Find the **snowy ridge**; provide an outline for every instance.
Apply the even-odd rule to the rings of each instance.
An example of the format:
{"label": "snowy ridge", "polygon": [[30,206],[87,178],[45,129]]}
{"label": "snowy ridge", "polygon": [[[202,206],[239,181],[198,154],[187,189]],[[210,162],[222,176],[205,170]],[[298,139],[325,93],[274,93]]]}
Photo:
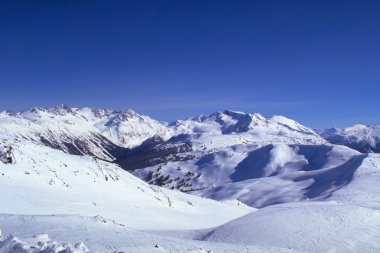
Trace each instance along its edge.
{"label": "snowy ridge", "polygon": [[128,153],[128,149],[138,147],[147,140],[154,137],[163,140],[160,142],[168,141],[166,149],[171,146],[179,148],[181,152],[190,150],[209,150],[241,144],[266,143],[317,144],[326,142],[311,129],[305,127],[294,121],[281,116],[266,118],[258,114],[249,114],[231,111],[218,112],[207,117],[201,116],[169,124],[154,120],[147,116],[138,114],[132,110],[123,111],[85,108],[71,108],[64,105],[49,109],[35,108],[22,112],[14,113],[5,111],[0,114],[0,128],[2,140],[6,140],[6,145],[18,140],[30,140],[36,143],[45,145],[74,155],[90,155],[102,159],[110,161],[118,160],[123,165],[123,159]]}
{"label": "snowy ridge", "polygon": [[86,154],[91,155],[108,160],[114,160],[125,148],[137,146],[147,139],[157,134],[165,138],[170,137],[170,130],[166,128],[163,124],[148,117],[149,116],[140,115],[131,110],[125,112],[113,110],[94,109],[86,108],[70,108],[64,105],[62,105],[51,109],[35,108],[22,112],[14,114],[7,112],[0,113],[0,129],[4,139],[9,139],[10,144],[14,140],[19,140],[26,139],[74,154],[82,155]]}
{"label": "snowy ridge", "polygon": [[176,134],[188,135],[190,140],[194,145],[196,149],[200,150],[224,147],[240,144],[267,143],[318,144],[326,143],[326,141],[318,135],[315,131],[300,124],[292,120],[282,116],[275,116],[266,118],[259,114],[251,114],[226,110],[226,111],[212,114],[208,117],[204,116],[200,116],[182,121],[177,121],[169,125],[174,128]]}
{"label": "snowy ridge", "polygon": [[238,199],[249,206],[260,207],[282,203],[295,202],[307,199],[320,199],[329,198],[335,192],[351,182],[354,174],[367,156],[343,146],[320,145],[270,144],[265,146],[249,145],[239,145],[210,152],[190,152],[182,154],[182,156],[193,154],[192,159],[173,161],[133,171],[134,174],[150,183],[176,189],[216,200],[225,200]]}
{"label": "snowy ridge", "polygon": [[370,126],[360,125],[356,125],[351,127],[342,129],[338,128],[334,128],[325,130],[321,132],[321,136],[332,143],[337,144],[345,145],[349,147],[357,150],[364,153],[373,152],[380,153],[380,125]]}

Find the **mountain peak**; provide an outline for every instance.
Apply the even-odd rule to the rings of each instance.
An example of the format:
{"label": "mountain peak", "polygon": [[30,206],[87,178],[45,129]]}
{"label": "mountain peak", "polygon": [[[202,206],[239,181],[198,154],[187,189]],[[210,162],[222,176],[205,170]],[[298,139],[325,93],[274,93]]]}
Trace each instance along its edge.
{"label": "mountain peak", "polygon": [[248,114],[240,111],[229,110],[225,110],[221,113],[232,117],[244,115]]}
{"label": "mountain peak", "polygon": [[132,109],[128,108],[130,109],[128,109],[122,114],[129,117],[141,117],[141,115]]}
{"label": "mountain peak", "polygon": [[14,112],[10,110],[4,110],[0,112],[1,115],[13,116],[14,114]]}
{"label": "mountain peak", "polygon": [[40,107],[32,107],[32,108],[24,112],[34,112],[32,113],[46,112],[47,110],[46,108]]}
{"label": "mountain peak", "polygon": [[50,112],[52,112],[60,115],[64,115],[70,113],[74,113],[74,110],[70,107],[65,104],[61,104],[61,105],[56,106],[51,109],[47,110]]}

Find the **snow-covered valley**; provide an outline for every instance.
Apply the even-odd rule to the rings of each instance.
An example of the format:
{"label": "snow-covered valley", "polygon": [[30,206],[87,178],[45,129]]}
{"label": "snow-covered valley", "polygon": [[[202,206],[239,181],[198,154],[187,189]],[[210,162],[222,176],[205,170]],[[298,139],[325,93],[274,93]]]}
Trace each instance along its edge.
{"label": "snow-covered valley", "polygon": [[1,112],[0,117],[0,142],[2,146],[13,145],[16,164],[0,164],[0,230],[0,253],[15,252],[285,252],[380,252],[380,155],[376,153],[361,153],[349,147],[333,144],[313,130],[283,116],[264,117],[260,115],[226,111],[170,123],[160,122],[130,110],[126,112],[61,106],[51,109],[36,108],[18,113]]}

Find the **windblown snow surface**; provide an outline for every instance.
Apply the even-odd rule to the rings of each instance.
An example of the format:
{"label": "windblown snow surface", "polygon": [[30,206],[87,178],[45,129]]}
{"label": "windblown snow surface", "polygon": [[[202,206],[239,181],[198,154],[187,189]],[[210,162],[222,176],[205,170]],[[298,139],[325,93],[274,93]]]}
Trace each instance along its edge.
{"label": "windblown snow surface", "polygon": [[[5,145],[13,144],[17,164],[8,165],[0,163],[0,253],[71,252],[245,252],[342,252],[380,252],[380,154],[362,153],[344,146],[330,144],[314,131],[280,115],[267,118],[260,115],[228,111],[193,118],[168,124],[159,122],[131,111],[123,112],[105,110],[75,109],[62,106],[51,109],[36,108],[19,114],[0,113],[0,144]],[[133,165],[132,175],[126,170]],[[167,188],[177,189],[193,194],[188,194]]]}

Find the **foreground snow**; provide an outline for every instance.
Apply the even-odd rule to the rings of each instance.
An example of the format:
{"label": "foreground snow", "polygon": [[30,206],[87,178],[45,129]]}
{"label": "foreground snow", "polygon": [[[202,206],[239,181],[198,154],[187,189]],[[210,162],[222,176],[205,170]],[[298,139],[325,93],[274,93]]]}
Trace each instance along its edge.
{"label": "foreground snow", "polygon": [[[199,253],[214,252],[227,253],[231,252],[240,253],[270,253],[301,252],[292,250],[268,246],[267,247],[253,246],[241,246],[223,243],[205,242],[194,240],[177,239],[173,237],[162,236],[121,226],[110,222],[105,222],[97,217],[86,217],[74,215],[34,216],[36,215],[0,215],[0,224],[4,227],[3,234],[11,234],[16,235],[18,239],[11,237],[5,237],[0,243],[0,253],[11,253],[13,247],[23,245],[24,251],[18,251],[23,253],[48,252],[63,252],[61,250],[66,249],[65,253],[73,252],[77,253],[86,252],[97,252],[101,253],[108,252],[143,253],[165,252],[178,253],[186,252],[191,253]],[[49,233],[48,235],[38,233]]]}
{"label": "foreground snow", "polygon": [[284,204],[268,207],[228,223],[206,233],[201,239],[209,241],[234,243],[248,245],[273,246],[283,247],[310,252],[378,252],[380,248],[380,211],[357,206],[345,205],[333,202],[307,202],[301,203]]}
{"label": "foreground snow", "polygon": [[50,239],[47,234],[37,234],[30,238],[26,241],[21,240],[18,238],[12,235],[7,236],[6,238],[2,239],[0,233],[0,252],[27,253],[59,252],[72,253],[89,252],[88,248],[82,243],[78,243],[73,246],[69,244],[65,243],[62,244],[57,242]]}

